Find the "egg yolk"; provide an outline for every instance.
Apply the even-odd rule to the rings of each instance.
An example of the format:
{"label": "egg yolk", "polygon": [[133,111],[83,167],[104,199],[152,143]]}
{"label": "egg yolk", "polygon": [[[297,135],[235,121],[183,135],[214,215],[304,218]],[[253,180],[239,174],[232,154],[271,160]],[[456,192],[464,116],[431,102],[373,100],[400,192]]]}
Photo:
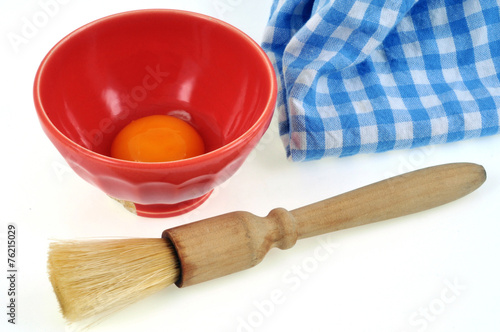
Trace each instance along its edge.
{"label": "egg yolk", "polygon": [[145,162],[162,162],[171,161],[189,158],[197,156],[205,152],[204,142],[199,134],[191,125],[184,121],[172,116],[162,115],[152,115],[133,121],[121,130],[115,138],[111,147],[111,156],[114,158],[132,161]]}

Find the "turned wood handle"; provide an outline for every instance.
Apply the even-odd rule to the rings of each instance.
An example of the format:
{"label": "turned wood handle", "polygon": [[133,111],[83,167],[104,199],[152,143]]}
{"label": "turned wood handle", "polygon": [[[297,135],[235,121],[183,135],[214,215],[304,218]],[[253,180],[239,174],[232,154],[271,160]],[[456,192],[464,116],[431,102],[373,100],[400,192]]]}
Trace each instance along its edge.
{"label": "turned wood handle", "polygon": [[453,163],[423,169],[397,176],[345,193],[338,196],[291,211],[296,221],[298,237],[304,238],[379,221],[386,220],[419,212],[448,203],[469,194],[480,186],[486,179],[486,172],[482,166],[470,163]]}
{"label": "turned wood handle", "polygon": [[181,287],[195,284],[249,268],[259,263],[272,247],[287,249],[293,246],[298,239],[326,233],[410,214],[429,209],[447,203],[464,196],[478,188],[487,179],[483,166],[467,163],[457,163],[432,167],[397,176],[291,211],[280,208],[272,210],[267,217],[261,218],[247,212],[234,212],[166,230],[162,233],[162,237],[169,239],[176,249],[181,267],[181,277],[176,284]]}

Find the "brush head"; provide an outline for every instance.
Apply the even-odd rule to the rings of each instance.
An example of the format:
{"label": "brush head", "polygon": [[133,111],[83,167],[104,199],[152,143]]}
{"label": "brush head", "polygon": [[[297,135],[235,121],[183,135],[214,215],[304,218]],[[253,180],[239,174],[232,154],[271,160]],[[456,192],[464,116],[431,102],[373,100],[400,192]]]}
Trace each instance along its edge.
{"label": "brush head", "polygon": [[125,239],[70,241],[62,241],[52,242],[49,247],[48,270],[50,279],[64,316],[70,322],[75,322],[99,316],[105,315],[118,310],[166,287],[178,280],[180,273],[177,255],[169,240],[161,239]]}

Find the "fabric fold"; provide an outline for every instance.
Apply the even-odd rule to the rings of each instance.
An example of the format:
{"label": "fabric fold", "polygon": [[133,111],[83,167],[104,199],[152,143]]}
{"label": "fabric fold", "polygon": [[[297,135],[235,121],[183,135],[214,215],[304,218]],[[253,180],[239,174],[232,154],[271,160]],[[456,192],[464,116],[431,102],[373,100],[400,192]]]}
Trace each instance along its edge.
{"label": "fabric fold", "polygon": [[500,56],[500,22],[498,2],[489,0],[452,1],[448,0],[423,0],[361,1],[357,0],[313,1],[286,0],[274,2],[262,45],[276,68],[279,84],[277,110],[279,114],[280,132],[288,157],[295,161],[318,159],[328,156],[347,156],[359,153],[379,152],[454,141],[498,133],[499,127],[500,84],[499,80]]}

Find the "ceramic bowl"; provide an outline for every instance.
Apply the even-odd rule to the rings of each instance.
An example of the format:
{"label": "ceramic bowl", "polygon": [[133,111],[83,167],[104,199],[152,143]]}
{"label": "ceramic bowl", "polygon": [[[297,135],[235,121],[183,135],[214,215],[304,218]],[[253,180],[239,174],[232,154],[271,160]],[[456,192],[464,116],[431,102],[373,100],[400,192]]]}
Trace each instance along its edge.
{"label": "ceramic bowl", "polygon": [[[190,211],[204,202],[215,187],[228,179],[238,169],[269,126],[275,106],[277,89],[275,73],[269,59],[257,43],[235,27],[211,17],[184,11],[159,9],[133,11],[113,15],[92,22],[72,32],[53,47],[43,60],[37,72],[34,84],[34,101],[41,124],[46,134],[74,171],[80,176],[139,215],[150,217],[165,217],[178,215]],[[112,141],[119,131],[133,120],[153,114],[164,114],[178,117],[192,125],[202,135],[207,152],[197,157],[175,161],[151,163],[119,160],[109,156]]]}

